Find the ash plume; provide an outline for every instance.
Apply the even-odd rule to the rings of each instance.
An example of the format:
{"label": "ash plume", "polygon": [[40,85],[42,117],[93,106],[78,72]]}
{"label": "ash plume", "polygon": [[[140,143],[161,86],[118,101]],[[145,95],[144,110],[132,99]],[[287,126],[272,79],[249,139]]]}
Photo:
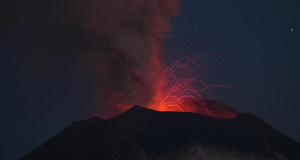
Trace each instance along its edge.
{"label": "ash plume", "polygon": [[[179,12],[178,8],[180,0],[88,0],[42,1],[32,0],[30,1],[19,1],[17,9],[11,11],[11,15],[18,17],[22,16],[23,20],[31,22],[36,43],[51,50],[50,56],[71,55],[80,55],[84,60],[84,62],[93,73],[96,82],[95,93],[95,98],[101,112],[105,112],[107,117],[111,117],[123,111],[136,104],[145,106],[159,97],[162,86],[164,82],[163,75],[163,66],[162,62],[163,54],[163,42],[171,28],[169,23],[171,18],[176,16]],[[15,14],[23,14],[18,16]]]}

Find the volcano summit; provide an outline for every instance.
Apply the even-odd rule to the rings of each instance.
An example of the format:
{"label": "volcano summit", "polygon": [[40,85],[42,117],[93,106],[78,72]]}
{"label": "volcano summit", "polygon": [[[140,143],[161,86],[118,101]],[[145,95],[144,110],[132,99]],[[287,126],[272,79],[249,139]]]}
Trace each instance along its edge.
{"label": "volcano summit", "polygon": [[202,159],[206,160],[215,159],[273,159],[286,160],[284,159],[300,160],[300,144],[276,130],[252,114],[246,113],[237,113],[234,118],[217,118],[205,116],[193,113],[179,112],[160,112],[137,106],[134,107],[119,115],[111,119],[105,120],[98,117],[93,117],[87,120],[75,122],[71,125],[39,147],[21,159],[22,160],[45,159],[71,159],[76,160],[83,159],[87,160],[106,159],[118,160],[123,159]]}

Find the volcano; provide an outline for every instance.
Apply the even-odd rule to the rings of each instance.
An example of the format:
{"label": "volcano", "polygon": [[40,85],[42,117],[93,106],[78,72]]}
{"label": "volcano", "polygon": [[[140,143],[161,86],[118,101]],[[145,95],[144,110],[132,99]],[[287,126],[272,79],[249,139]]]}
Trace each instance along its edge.
{"label": "volcano", "polygon": [[[111,119],[105,120],[98,117],[93,117],[83,121],[79,121],[75,122],[39,147],[20,160],[53,159],[91,160],[102,159],[108,160],[131,159],[170,159],[174,160],[181,159],[201,159],[205,160],[220,159],[278,159],[283,160],[287,159],[296,160],[300,160],[300,144],[280,132],[264,122],[253,114],[245,113],[238,113],[232,118],[217,118],[193,113],[183,112],[161,112],[152,110],[138,106],[135,106],[119,115]],[[232,109],[225,109],[230,110],[236,112]],[[215,102],[210,104],[216,104]]]}

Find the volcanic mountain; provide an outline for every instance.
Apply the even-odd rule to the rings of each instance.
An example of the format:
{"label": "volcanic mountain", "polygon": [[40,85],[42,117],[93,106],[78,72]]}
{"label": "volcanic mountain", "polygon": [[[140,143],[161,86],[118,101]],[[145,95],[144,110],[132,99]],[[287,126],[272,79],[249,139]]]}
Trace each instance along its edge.
{"label": "volcanic mountain", "polygon": [[173,160],[182,159],[201,159],[205,160],[228,159],[232,160],[237,159],[278,159],[283,160],[287,159],[296,160],[300,160],[300,144],[280,132],[267,124],[252,114],[246,113],[237,113],[234,118],[218,118],[201,115],[193,113],[181,112],[160,112],[137,106],[135,106],[119,115],[111,119],[105,120],[98,117],[93,117],[87,120],[75,122],[58,134],[36,149],[21,159],[22,160],[50,159],[95,160],[101,159],[105,160],[134,159],[169,159]]}

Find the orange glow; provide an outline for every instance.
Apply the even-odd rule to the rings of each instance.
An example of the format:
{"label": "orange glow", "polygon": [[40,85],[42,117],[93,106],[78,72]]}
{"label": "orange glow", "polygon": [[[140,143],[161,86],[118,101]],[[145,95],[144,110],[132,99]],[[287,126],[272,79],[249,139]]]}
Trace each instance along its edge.
{"label": "orange glow", "polygon": [[[159,111],[163,111],[186,112],[190,112],[197,113],[205,115],[212,116],[212,115],[203,99],[202,94],[206,91],[205,90],[209,88],[203,81],[199,80],[201,77],[201,75],[194,75],[198,70],[201,63],[197,65],[197,59],[195,60],[188,58],[183,58],[174,62],[164,70],[163,76],[165,81],[164,86],[161,90],[161,94],[158,94],[147,106],[147,108]],[[201,87],[201,89],[195,89],[196,87],[195,85],[199,85],[197,87]],[[190,67],[195,65],[197,67]]]}
{"label": "orange glow", "polygon": [[[225,118],[233,118],[238,112],[225,105],[212,100],[207,100],[207,97],[212,97],[208,90],[212,88],[219,87],[227,89],[233,92],[239,96],[243,99],[240,95],[233,90],[227,87],[220,85],[208,85],[200,78],[206,78],[209,76],[200,73],[200,67],[205,64],[205,61],[201,61],[201,63],[198,63],[202,57],[193,59],[189,58],[182,58],[174,62],[169,66],[165,69],[163,75],[164,85],[160,92],[147,106],[147,108],[159,111],[184,112],[190,112],[208,116],[212,117]],[[209,59],[211,58],[204,55]]]}
{"label": "orange glow", "polygon": [[[212,59],[207,55],[202,55],[195,58],[182,58],[175,61],[165,68],[162,75],[156,80],[161,80],[157,82],[161,88],[155,89],[156,92],[150,93],[154,95],[151,100],[145,103],[140,97],[139,94],[143,87],[140,83],[136,82],[136,88],[133,92],[135,99],[135,104],[154,110],[159,111],[182,112],[188,112],[195,113],[207,116],[221,118],[234,118],[238,112],[235,110],[223,104],[213,100],[210,89],[215,88],[223,88],[232,92],[239,96],[243,100],[246,104],[246,102],[240,95],[230,88],[220,85],[207,85],[203,80],[210,80],[214,79],[206,74],[204,74],[208,68],[205,65],[207,61]],[[119,114],[131,108],[133,105],[128,104],[124,104],[118,101],[115,95],[114,99],[110,99],[108,102],[109,105],[115,107]],[[117,115],[117,114],[107,116],[110,117]]]}

